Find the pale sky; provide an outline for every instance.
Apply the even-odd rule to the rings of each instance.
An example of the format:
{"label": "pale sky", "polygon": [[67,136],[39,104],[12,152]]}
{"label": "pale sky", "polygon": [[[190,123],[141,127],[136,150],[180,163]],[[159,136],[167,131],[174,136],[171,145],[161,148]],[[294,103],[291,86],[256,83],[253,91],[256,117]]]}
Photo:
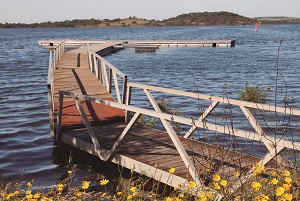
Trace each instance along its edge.
{"label": "pale sky", "polygon": [[106,19],[125,18],[131,16],[148,19],[156,19],[160,20],[165,19],[186,13],[195,12],[205,12],[226,11],[231,12],[248,17],[279,16],[296,17],[300,17],[300,0],[146,0],[61,0],[0,0],[0,23],[30,23],[50,21],[60,21],[78,19],[88,19],[92,18],[99,19]]}

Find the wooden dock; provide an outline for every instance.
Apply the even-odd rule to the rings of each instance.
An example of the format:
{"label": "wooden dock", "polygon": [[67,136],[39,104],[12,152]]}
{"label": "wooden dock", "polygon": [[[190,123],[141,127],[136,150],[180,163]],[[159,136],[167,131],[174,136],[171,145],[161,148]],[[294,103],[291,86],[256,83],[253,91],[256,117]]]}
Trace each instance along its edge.
{"label": "wooden dock", "polygon": [[[51,136],[57,141],[68,144],[86,152],[97,156],[103,161],[110,161],[175,187],[185,184],[189,181],[194,181],[200,186],[209,185],[211,181],[211,176],[216,173],[229,180],[237,182],[229,192],[234,192],[252,173],[252,164],[256,162],[266,165],[274,162],[276,154],[287,148],[300,150],[300,143],[292,142],[287,139],[278,139],[266,135],[248,108],[274,111],[275,109],[268,105],[258,104],[229,99],[230,104],[239,106],[253,127],[253,131],[236,130],[235,136],[263,143],[269,151],[264,157],[260,158],[219,146],[209,144],[195,140],[191,137],[197,129],[206,129],[226,135],[232,135],[231,130],[223,126],[209,123],[205,120],[218,104],[224,102],[223,98],[133,83],[129,83],[126,75],[106,61],[101,56],[115,51],[114,46],[134,46],[144,44],[150,45],[150,41],[43,41],[39,44],[48,47],[50,51],[48,84],[49,114],[51,129]],[[161,111],[151,93],[153,91],[212,101],[199,119],[194,120],[165,113]],[[131,91],[134,87],[144,91],[153,107],[153,110],[130,106]],[[159,118],[165,130],[164,131],[143,127],[137,123],[142,114]],[[185,135],[177,135],[171,122],[175,122],[191,126]],[[172,41],[172,44],[204,44],[196,41]],[[153,45],[160,45],[171,44],[171,40],[162,42],[153,41]],[[233,175],[235,171],[242,172],[239,182]],[[172,167],[176,169],[170,181],[169,169]],[[293,115],[300,115],[300,111],[293,109]],[[285,108],[277,108],[276,112],[285,112]],[[67,48],[72,49],[66,52]]]}

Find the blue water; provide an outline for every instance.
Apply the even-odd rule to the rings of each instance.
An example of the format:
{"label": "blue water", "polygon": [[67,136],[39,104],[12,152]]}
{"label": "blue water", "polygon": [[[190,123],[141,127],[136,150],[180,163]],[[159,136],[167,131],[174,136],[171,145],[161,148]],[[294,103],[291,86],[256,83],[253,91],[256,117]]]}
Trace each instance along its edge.
{"label": "blue water", "polygon": [[[47,187],[55,184],[57,177],[66,172],[67,166],[65,162],[58,162],[56,153],[62,151],[54,145],[49,133],[47,94],[48,51],[37,44],[37,40],[60,39],[98,39],[111,40],[142,39],[150,40],[155,39],[204,39],[225,39],[236,40],[236,48],[162,48],[153,53],[135,54],[133,49],[125,49],[113,55],[107,56],[106,59],[129,76],[129,81],[189,91],[196,91],[209,95],[224,96],[224,85],[226,85],[226,95],[230,98],[238,98],[238,91],[242,90],[246,82],[264,89],[268,86],[271,90],[268,97],[272,101],[275,92],[276,62],[280,38],[284,38],[279,57],[279,90],[288,90],[289,98],[293,97],[295,106],[300,109],[300,81],[299,77],[300,69],[300,25],[261,25],[257,34],[252,26],[202,27],[150,27],[128,28],[72,28],[38,29],[0,29],[0,127],[0,179],[15,180],[20,176],[23,169],[25,170],[24,181],[33,179],[41,185]],[[93,177],[97,171],[101,174],[101,170],[93,170],[93,167],[85,168],[81,161],[77,161],[77,179],[84,177]],[[186,110],[188,114],[196,115],[197,108],[189,106]],[[81,169],[92,169],[90,174]],[[279,98],[283,97],[285,93],[279,93]]]}

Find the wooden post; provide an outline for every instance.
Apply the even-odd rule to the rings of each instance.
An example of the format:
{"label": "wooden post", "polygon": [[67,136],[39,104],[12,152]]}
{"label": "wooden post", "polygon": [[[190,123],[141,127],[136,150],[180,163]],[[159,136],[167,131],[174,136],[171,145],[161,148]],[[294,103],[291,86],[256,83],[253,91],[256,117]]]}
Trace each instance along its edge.
{"label": "wooden post", "polygon": [[[130,105],[131,93],[132,87],[130,86],[127,87],[126,100],[126,105]],[[130,111],[126,110],[125,111],[125,122],[128,123],[130,119]]]}
{"label": "wooden post", "polygon": [[128,94],[126,94],[128,79],[126,75],[124,78],[123,84],[122,99],[122,103],[125,104],[126,102],[126,95]]}
{"label": "wooden post", "polygon": [[[109,78],[108,82],[109,80],[108,90],[111,95],[112,87],[112,70],[113,69],[109,68]],[[116,86],[116,83],[115,84]]]}
{"label": "wooden post", "polygon": [[63,101],[63,94],[60,94],[59,92],[59,100],[58,107],[57,122],[57,126],[55,136],[55,140],[56,142],[60,140],[61,138],[61,125],[62,117]]}

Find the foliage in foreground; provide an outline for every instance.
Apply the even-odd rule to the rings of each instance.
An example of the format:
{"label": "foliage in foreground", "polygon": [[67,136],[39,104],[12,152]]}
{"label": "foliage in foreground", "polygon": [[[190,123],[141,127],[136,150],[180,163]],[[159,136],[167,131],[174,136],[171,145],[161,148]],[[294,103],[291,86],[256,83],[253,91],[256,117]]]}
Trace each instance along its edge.
{"label": "foliage in foreground", "polygon": [[[67,200],[75,200],[77,201],[86,200],[154,200],[177,201],[190,200],[206,201],[218,199],[220,195],[224,195],[224,200],[245,201],[249,200],[266,201],[286,201],[299,200],[300,194],[300,176],[296,169],[289,170],[278,167],[277,169],[267,169],[259,163],[253,164],[253,176],[236,192],[231,195],[229,193],[233,183],[228,181],[217,174],[212,175],[211,182],[208,186],[204,187],[197,186],[195,182],[191,181],[174,188],[168,193],[165,186],[162,192],[159,191],[159,182],[153,181],[151,188],[145,186],[151,180],[131,177],[128,181],[120,176],[119,184],[113,192],[107,191],[106,186],[111,182],[107,179],[102,179],[96,184],[89,181],[82,181],[82,186],[72,186],[72,182],[75,174],[75,170],[68,170],[68,178],[55,185],[50,189],[46,190],[38,185],[37,190],[33,190],[34,180],[27,182],[15,182],[6,184],[0,191],[0,200],[6,200],[17,201],[21,200],[34,201]],[[89,191],[90,185],[97,185],[105,188],[102,192]],[[172,167],[169,170],[169,176],[170,182],[176,169]],[[238,180],[242,178],[239,172],[235,172],[234,177]]]}
{"label": "foliage in foreground", "polygon": [[263,91],[260,90],[258,86],[254,87],[252,87],[248,86],[248,83],[246,83],[246,87],[245,85],[244,90],[239,92],[239,94],[240,98],[244,101],[247,101],[257,103],[263,103],[268,94],[269,90],[270,89],[267,89]]}

